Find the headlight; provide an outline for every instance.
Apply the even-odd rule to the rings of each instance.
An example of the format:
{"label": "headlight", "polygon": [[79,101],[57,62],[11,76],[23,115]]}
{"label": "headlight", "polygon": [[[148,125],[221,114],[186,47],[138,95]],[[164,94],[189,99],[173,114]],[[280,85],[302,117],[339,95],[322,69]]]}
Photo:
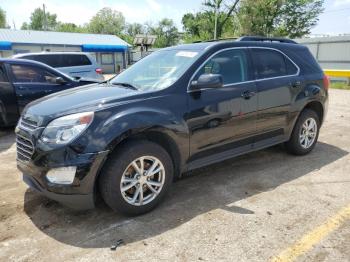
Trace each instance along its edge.
{"label": "headlight", "polygon": [[66,144],[70,142],[74,139],[86,129],[93,120],[94,114],[93,112],[84,112],[86,113],[81,113],[69,115],[62,117],[56,119],[49,123],[47,127],[44,130],[41,136],[41,140],[46,143],[53,144]]}

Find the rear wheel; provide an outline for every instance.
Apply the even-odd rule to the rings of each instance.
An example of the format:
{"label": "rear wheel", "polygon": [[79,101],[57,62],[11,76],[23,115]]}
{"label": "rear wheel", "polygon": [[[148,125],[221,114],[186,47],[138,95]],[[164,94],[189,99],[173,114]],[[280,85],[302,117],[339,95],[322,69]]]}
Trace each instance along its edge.
{"label": "rear wheel", "polygon": [[160,145],[146,141],[133,141],[125,145],[116,152],[112,154],[105,166],[100,178],[99,185],[101,194],[105,202],[114,210],[127,215],[137,215],[148,212],[161,202],[168,190],[173,180],[173,165],[169,155]]}
{"label": "rear wheel", "polygon": [[305,109],[301,114],[298,119],[294,127],[290,140],[286,143],[286,147],[289,152],[296,155],[304,155],[312,151],[316,144],[318,138],[319,132],[320,122],[317,113],[314,111],[309,109]]}

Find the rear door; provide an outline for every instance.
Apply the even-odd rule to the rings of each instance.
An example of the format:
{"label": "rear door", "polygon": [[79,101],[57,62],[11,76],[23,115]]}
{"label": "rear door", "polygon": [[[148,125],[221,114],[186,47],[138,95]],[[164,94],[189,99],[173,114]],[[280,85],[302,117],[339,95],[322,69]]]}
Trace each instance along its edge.
{"label": "rear door", "polygon": [[0,125],[10,125],[15,124],[17,120],[19,115],[17,103],[15,90],[11,83],[10,83],[9,79],[7,75],[7,71],[5,65],[2,63],[0,63]]}
{"label": "rear door", "polygon": [[9,71],[11,72],[12,80],[13,85],[15,88],[19,110],[21,112],[26,105],[30,102],[37,99],[52,93],[58,92],[71,87],[71,84],[69,80],[64,78],[66,82],[60,84],[56,82],[57,77],[62,77],[62,75],[59,75],[55,72],[44,68],[37,65],[17,64],[9,64]]}
{"label": "rear door", "polygon": [[96,72],[95,73],[96,68],[93,65],[89,58],[84,54],[60,54],[60,62],[58,67],[57,65],[57,69],[73,77],[84,78],[95,78]]}
{"label": "rear door", "polygon": [[250,48],[251,51],[254,65],[256,72],[256,81],[258,96],[257,132],[261,135],[261,140],[274,138],[278,137],[282,138],[286,131],[291,104],[295,93],[299,91],[301,87],[302,80],[300,76],[298,67],[284,54],[278,50],[267,48]]}

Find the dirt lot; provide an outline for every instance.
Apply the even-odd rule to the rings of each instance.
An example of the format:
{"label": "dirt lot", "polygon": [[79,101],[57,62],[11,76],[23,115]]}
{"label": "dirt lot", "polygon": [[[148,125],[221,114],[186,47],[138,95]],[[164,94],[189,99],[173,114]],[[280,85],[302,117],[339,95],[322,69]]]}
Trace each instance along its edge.
{"label": "dirt lot", "polygon": [[[350,261],[350,154],[350,91],[332,90],[330,94],[330,109],[317,146],[309,156],[297,157],[286,154],[279,146],[244,156],[196,171],[190,176],[175,183],[166,201],[153,212],[140,217],[126,218],[114,213],[102,205],[95,210],[77,213],[72,211],[29,190],[21,180],[20,173],[16,170],[14,137],[12,129],[1,131],[0,146],[0,261],[85,261],[96,260],[107,261],[144,260],[195,261],[199,260],[212,261],[268,261],[277,257],[282,261]],[[110,248],[120,238],[126,243],[112,252]]]}

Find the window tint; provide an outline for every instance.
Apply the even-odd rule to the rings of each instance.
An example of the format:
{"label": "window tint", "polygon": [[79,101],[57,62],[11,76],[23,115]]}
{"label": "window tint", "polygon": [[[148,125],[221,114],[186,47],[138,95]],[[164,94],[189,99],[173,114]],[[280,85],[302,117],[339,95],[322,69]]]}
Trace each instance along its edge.
{"label": "window tint", "polygon": [[23,57],[25,59],[33,60],[41,62],[55,68],[58,67],[71,67],[78,66],[91,65],[91,62],[86,55],[72,54],[42,54],[38,55],[31,55]]}
{"label": "window tint", "polygon": [[195,78],[196,81],[202,74],[221,74],[223,78],[224,84],[232,84],[246,81],[251,80],[248,73],[248,61],[246,51],[237,49],[233,49],[225,51],[219,53],[213,57],[200,69]]}
{"label": "window tint", "polygon": [[30,82],[35,83],[45,83],[56,84],[56,78],[57,76],[41,68],[37,67],[22,65],[11,65],[11,67],[14,77],[14,82],[21,83],[26,83]]}
{"label": "window tint", "polygon": [[66,54],[68,55],[61,55],[62,63],[63,64],[59,67],[69,67],[78,66],[91,65],[91,62],[86,55],[70,55]]}
{"label": "window tint", "polygon": [[60,59],[58,55],[28,55],[30,56],[25,56],[24,59],[34,60],[40,62],[41,62],[48,65],[52,67],[59,67],[60,63]]}
{"label": "window tint", "polygon": [[5,70],[2,66],[1,64],[0,66],[0,82],[8,82]]}
{"label": "window tint", "polygon": [[262,79],[282,76],[296,74],[297,69],[289,60],[289,59],[279,52],[273,50],[263,49],[252,49],[253,58],[255,66],[257,71],[257,75],[258,79]]}
{"label": "window tint", "polygon": [[287,70],[287,74],[289,75],[293,75],[297,74],[298,70],[298,69],[286,56],[285,58],[286,66]]}

